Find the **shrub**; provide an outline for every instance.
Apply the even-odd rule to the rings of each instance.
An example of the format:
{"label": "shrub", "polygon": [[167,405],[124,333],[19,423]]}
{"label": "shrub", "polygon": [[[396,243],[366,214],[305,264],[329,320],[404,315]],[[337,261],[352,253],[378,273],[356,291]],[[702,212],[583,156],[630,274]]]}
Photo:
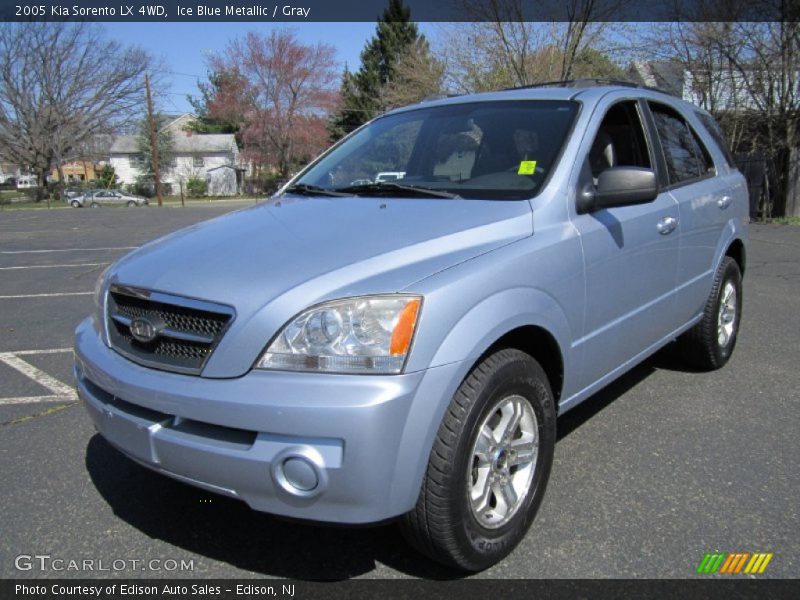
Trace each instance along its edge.
{"label": "shrub", "polygon": [[192,178],[187,181],[186,185],[188,196],[191,197],[197,197],[204,196],[207,191],[207,184],[205,180],[198,178]]}

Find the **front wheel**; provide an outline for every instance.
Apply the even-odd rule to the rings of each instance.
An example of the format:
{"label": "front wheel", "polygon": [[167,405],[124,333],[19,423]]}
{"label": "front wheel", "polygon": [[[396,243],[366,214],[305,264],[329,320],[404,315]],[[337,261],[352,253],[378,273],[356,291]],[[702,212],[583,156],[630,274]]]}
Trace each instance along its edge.
{"label": "front wheel", "polygon": [[76,201],[78,200],[74,200],[72,201],[71,202],[71,206],[74,208],[80,208],[81,206],[80,202]]}
{"label": "front wheel", "polygon": [[705,370],[712,370],[720,368],[726,364],[732,353],[737,340],[742,307],[742,274],[735,260],[726,256],[723,260],[715,276],[711,292],[705,306],[702,319],[679,339],[679,345],[688,363],[695,367]]}
{"label": "front wheel", "polygon": [[491,355],[476,366],[461,385],[452,400],[437,435],[416,507],[403,518],[402,527],[406,538],[418,549],[437,561],[468,571],[482,570],[496,563],[512,551],[525,535],[543,498],[552,463],[556,434],[556,414],[554,398],[546,375],[539,364],[530,356],[518,350],[506,349]]}

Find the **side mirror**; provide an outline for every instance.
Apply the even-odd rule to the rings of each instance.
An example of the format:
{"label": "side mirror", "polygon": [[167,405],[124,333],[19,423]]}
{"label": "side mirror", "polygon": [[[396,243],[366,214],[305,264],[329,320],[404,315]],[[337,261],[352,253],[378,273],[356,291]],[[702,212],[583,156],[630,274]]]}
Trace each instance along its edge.
{"label": "side mirror", "polygon": [[655,172],[651,169],[627,166],[625,167],[612,167],[602,171],[599,175],[594,198],[594,210],[598,209],[647,203],[655,199],[658,193]]}

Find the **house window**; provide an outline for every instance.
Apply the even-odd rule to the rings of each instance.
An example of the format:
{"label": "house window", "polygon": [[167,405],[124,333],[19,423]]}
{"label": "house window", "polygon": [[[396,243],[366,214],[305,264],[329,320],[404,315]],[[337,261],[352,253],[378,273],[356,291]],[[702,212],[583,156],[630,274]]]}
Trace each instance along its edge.
{"label": "house window", "polygon": [[204,167],[204,161],[203,157],[193,157],[193,166],[196,168],[200,168]]}

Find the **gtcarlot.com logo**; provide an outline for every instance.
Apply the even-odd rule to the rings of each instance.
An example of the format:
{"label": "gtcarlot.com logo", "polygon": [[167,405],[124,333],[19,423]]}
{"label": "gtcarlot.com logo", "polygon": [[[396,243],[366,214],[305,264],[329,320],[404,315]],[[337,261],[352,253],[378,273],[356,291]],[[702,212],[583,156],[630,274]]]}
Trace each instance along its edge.
{"label": "gtcarlot.com logo", "polygon": [[704,557],[699,564],[696,570],[697,574],[745,574],[750,575],[763,574],[773,557],[773,553],[757,553],[739,552],[737,553],[706,553]]}
{"label": "gtcarlot.com logo", "polygon": [[15,557],[14,566],[18,571],[74,571],[78,572],[137,571],[169,572],[194,570],[194,559],[154,559],[90,558],[75,559],[60,557],[55,557],[49,554],[21,554]]}

